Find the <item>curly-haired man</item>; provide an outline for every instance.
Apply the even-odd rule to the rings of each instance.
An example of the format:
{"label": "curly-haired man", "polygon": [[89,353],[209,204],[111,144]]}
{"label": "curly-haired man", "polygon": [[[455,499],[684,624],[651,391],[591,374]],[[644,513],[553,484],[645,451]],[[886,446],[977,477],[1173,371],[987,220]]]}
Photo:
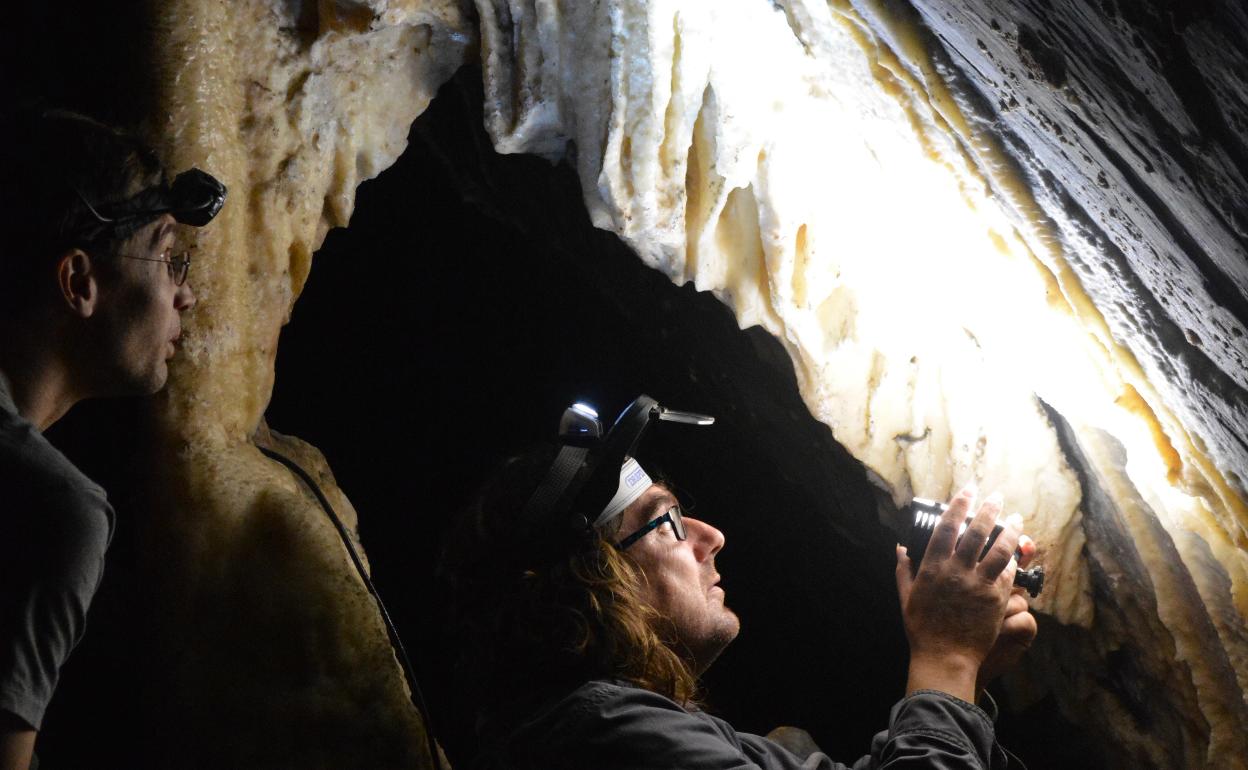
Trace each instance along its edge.
{"label": "curly-haired man", "polygon": [[[670,488],[653,480],[630,455],[651,420],[707,424],[711,418],[666,410],[644,395],[632,404],[605,436],[596,414],[579,403],[564,414],[562,447],[539,450],[507,463],[460,522],[444,564],[463,643],[463,663],[479,708],[483,763],[494,767],[623,769],[842,768],[819,751],[801,757],[765,737],[741,733],[696,705],[696,680],[738,634],[739,619],[726,605],[714,560],[726,541],[715,527],[684,515]],[[973,505],[974,493],[966,489],[954,498],[933,534],[916,576],[903,547],[898,549],[897,579],[911,654],[907,692],[855,768],[1000,768],[1009,756],[996,744],[991,719],[974,704],[980,684],[1016,661],[1037,631],[1023,596],[1011,589],[1020,534],[1011,521],[980,558],[1001,508],[999,499],[984,500],[962,537],[957,534]],[[1026,561],[1035,547],[1023,538]]]}

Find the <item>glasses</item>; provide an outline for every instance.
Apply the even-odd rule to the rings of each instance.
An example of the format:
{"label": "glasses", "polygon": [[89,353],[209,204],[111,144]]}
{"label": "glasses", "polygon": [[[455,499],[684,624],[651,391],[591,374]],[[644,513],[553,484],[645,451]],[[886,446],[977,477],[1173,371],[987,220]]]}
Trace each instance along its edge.
{"label": "glasses", "polygon": [[121,254],[115,255],[122,258],[141,261],[158,262],[165,263],[168,267],[169,274],[177,286],[182,286],[188,277],[191,260],[188,252],[183,252],[167,258],[158,258],[140,257]]}
{"label": "glasses", "polygon": [[636,531],[620,541],[616,545],[618,550],[623,551],[630,547],[647,534],[664,524],[670,522],[678,540],[683,542],[686,538],[686,532],[683,520],[683,514],[679,505],[673,505],[663,514],[650,521]]}

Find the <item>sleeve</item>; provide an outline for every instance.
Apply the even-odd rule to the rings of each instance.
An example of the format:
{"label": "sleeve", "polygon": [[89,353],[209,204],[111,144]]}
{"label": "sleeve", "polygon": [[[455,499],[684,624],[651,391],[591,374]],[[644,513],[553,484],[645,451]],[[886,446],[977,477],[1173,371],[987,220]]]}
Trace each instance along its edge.
{"label": "sleeve", "polygon": [[919,768],[938,770],[1000,770],[1008,765],[1007,755],[996,742],[992,721],[986,713],[976,706],[939,691],[918,691],[896,704],[891,711],[889,729],[878,734],[873,738],[871,754],[855,764],[855,768],[876,768],[892,770]]}
{"label": "sleeve", "polygon": [[593,693],[550,734],[570,738],[564,748],[558,751],[560,767],[593,767],[605,770],[845,770],[844,766],[833,762],[821,753],[802,760],[779,745],[764,738],[737,733],[724,721],[700,712],[690,713],[663,696],[638,688],[609,686]]}
{"label": "sleeve", "polygon": [[9,711],[38,730],[58,681],[61,668],[84,632],[88,608],[102,578],[105,551],[112,536],[112,511],[101,491],[87,490],[72,494],[56,494],[44,509],[30,514],[40,525],[26,529],[28,543],[11,544],[22,550],[20,570],[10,570],[10,580],[1,590],[6,594],[0,624],[0,708]]}
{"label": "sleeve", "polygon": [[999,770],[1008,764],[1004,752],[997,746],[991,720],[980,708],[943,693],[923,690],[900,701],[892,710],[888,729],[874,736],[870,753],[846,767],[818,751],[802,759],[765,737],[737,732],[723,720],[701,713],[689,713],[664,697],[637,688],[614,688],[587,701],[574,724],[565,725],[577,738],[578,751],[564,755],[572,760],[568,767],[595,767],[617,770],[672,768],[700,770],[903,770],[914,767],[926,770]]}
{"label": "sleeve", "polygon": [[[996,744],[992,721],[980,708],[939,691],[919,691],[897,703],[892,709],[888,729],[877,734],[873,739],[870,753],[853,763],[852,770],[907,770],[911,768],[929,770],[1003,770],[1008,764],[1005,752]],[[763,758],[777,751],[785,751],[767,738],[741,733],[739,737],[749,756],[755,757],[759,767],[770,768]],[[819,770],[844,767],[816,751],[797,766],[805,770]]]}

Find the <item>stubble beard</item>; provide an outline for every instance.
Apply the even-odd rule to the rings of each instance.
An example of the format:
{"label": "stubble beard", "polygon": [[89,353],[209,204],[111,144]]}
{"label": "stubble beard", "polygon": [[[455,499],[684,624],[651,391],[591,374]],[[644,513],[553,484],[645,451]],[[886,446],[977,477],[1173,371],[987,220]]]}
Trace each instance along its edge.
{"label": "stubble beard", "polygon": [[738,616],[725,606],[720,606],[722,617],[717,618],[714,627],[705,636],[694,644],[684,644],[687,662],[696,676],[702,676],[711,666],[738,635],[740,630],[740,622]]}

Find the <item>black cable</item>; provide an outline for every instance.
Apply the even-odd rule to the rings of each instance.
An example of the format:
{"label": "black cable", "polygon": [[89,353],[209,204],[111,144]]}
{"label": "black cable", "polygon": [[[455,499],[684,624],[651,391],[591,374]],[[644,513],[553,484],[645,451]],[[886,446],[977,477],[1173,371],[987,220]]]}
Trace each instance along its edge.
{"label": "black cable", "polygon": [[409,657],[386,608],[351,541],[347,531],[317,483],[305,470],[291,459],[273,450],[257,446],[265,456],[286,466],[310,488],[335,527],[369,593],[375,601],[385,624],[391,644],[402,666],[412,694],[412,702],[422,717],[430,754],[435,770],[442,769],[429,711]]}

